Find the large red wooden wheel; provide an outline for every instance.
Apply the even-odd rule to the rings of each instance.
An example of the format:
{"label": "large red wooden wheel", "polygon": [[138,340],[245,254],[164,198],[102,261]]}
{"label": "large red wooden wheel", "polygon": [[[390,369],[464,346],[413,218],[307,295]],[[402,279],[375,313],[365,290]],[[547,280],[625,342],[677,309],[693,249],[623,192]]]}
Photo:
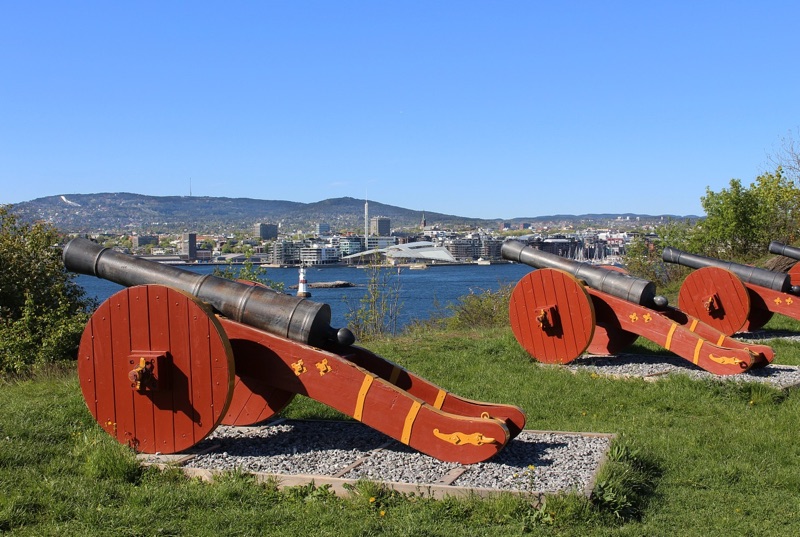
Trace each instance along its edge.
{"label": "large red wooden wheel", "polygon": [[593,336],[595,328],[595,316],[592,301],[579,281],[565,272],[553,269],[539,269],[529,273],[518,282],[510,298],[509,314],[512,330],[519,343],[535,359],[545,363],[562,364],[570,362],[585,352]]}
{"label": "large red wooden wheel", "polygon": [[682,285],[678,297],[679,308],[688,314],[713,327],[727,335],[732,335],[742,330],[751,312],[751,302],[747,288],[736,275],[729,271],[716,267],[704,267],[690,273]]}
{"label": "large red wooden wheel", "polygon": [[187,294],[162,285],[148,285],[122,289],[104,302],[92,316],[82,335],[78,358],[78,374],[83,395],[90,412],[104,430],[120,442],[144,453],[176,453],[195,445],[217,427],[229,407],[234,385],[234,364],[231,346],[218,320],[201,302]]}

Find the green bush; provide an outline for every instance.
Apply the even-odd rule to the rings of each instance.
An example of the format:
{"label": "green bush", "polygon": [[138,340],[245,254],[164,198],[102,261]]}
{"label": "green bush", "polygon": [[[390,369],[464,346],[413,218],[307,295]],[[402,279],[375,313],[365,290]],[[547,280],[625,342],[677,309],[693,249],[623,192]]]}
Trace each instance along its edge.
{"label": "green bush", "polygon": [[0,206],[0,257],[3,261],[3,269],[0,273],[0,372],[20,373],[42,364],[75,358],[82,331],[95,302],[85,297],[83,289],[74,282],[74,275],[66,271],[61,261],[60,238],[56,230],[43,222],[32,225],[19,222],[8,206]]}
{"label": "green bush", "polygon": [[503,327],[508,325],[509,313],[509,301],[514,285],[505,285],[496,291],[484,290],[476,292],[472,289],[468,295],[460,297],[458,301],[447,308],[452,314],[447,320],[447,327],[453,329],[466,329]]}

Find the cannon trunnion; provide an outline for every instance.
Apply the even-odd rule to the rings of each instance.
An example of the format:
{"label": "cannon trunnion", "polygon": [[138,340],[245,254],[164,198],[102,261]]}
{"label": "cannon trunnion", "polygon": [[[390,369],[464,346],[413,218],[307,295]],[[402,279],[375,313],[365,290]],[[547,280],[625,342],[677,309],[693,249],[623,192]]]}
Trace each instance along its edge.
{"label": "cannon trunnion", "polygon": [[330,307],[280,294],[258,286],[230,281],[223,285],[213,279],[106,250],[89,241],[74,239],[64,248],[64,264],[72,270],[113,278],[127,287],[111,296],[94,312],[83,333],[78,354],[78,372],[83,395],[88,408],[101,427],[120,442],[146,453],[177,453],[197,444],[219,425],[250,425],[266,420],[284,408],[298,394],[309,396],[415,449],[442,460],[469,463],[487,460],[503,448],[525,425],[525,414],[516,406],[471,401],[452,394],[397,365],[355,345],[348,331],[330,329]]}
{"label": "cannon trunnion", "polygon": [[521,346],[534,358],[545,363],[568,363],[586,352],[593,354],[615,354],[629,345],[640,335],[702,368],[714,373],[724,375],[740,373],[751,368],[767,365],[775,357],[772,348],[759,345],[745,345],[690,315],[667,305],[665,300],[655,295],[652,282],[633,277],[613,268],[595,266],[558,257],[514,241],[507,241],[501,250],[503,257],[530,265],[538,269],[524,276],[511,293],[509,313],[512,330]]}

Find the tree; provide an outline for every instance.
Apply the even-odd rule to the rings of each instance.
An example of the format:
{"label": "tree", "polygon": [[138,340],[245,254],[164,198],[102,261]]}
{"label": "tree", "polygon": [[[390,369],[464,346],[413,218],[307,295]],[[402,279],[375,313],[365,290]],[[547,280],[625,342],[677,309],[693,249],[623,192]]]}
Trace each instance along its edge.
{"label": "tree", "polygon": [[360,299],[359,308],[354,308],[348,304],[349,310],[345,315],[349,327],[359,340],[365,341],[389,334],[394,336],[397,331],[397,324],[401,307],[401,303],[399,299],[401,286],[400,284],[399,269],[393,279],[393,268],[380,264],[379,255],[375,255],[366,268],[368,272],[367,293]]}
{"label": "tree", "polygon": [[[781,140],[781,147],[769,158],[776,166],[782,168],[788,177],[796,183],[800,181],[800,144],[790,131],[789,134]],[[798,133],[800,136],[800,129]]]}
{"label": "tree", "polygon": [[22,372],[34,366],[66,359],[74,359],[82,332],[90,311],[96,304],[86,297],[82,288],[74,282],[74,275],[66,271],[61,260],[60,237],[54,227],[41,223],[30,225],[19,222],[9,206],[0,206],[0,257],[4,265],[0,273],[0,372]]}
{"label": "tree", "polygon": [[246,258],[242,266],[236,269],[233,264],[229,262],[224,268],[214,267],[213,275],[219,277],[232,280],[243,280],[250,281],[264,285],[278,292],[283,292],[285,287],[283,282],[274,281],[267,278],[267,271],[265,267],[255,265],[252,261],[252,249],[247,249],[245,253]]}
{"label": "tree", "polygon": [[748,187],[744,187],[739,179],[731,179],[729,188],[716,193],[708,189],[701,202],[706,213],[706,219],[698,228],[699,235],[694,238],[696,244],[703,246],[704,253],[721,258],[743,261],[751,261],[763,256],[767,251],[769,242],[773,240],[792,243],[796,239],[800,215],[800,190],[794,182],[784,174],[782,168],[778,167],[775,172],[762,174]]}

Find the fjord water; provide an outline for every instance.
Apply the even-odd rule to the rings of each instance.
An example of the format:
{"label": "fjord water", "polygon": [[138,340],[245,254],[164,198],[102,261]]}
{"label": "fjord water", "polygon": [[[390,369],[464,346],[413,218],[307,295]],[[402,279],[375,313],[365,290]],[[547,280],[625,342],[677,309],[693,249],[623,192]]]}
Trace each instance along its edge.
{"label": "fjord water", "polygon": [[[425,270],[413,270],[406,267],[381,269],[386,271],[387,290],[398,289],[400,309],[398,316],[398,330],[415,320],[425,320],[437,313],[447,313],[446,307],[465,295],[487,291],[496,291],[503,285],[514,284],[533,268],[522,264],[498,264],[494,265],[449,265],[431,266]],[[308,284],[326,282],[343,281],[354,283],[355,287],[310,289],[312,301],[330,304],[332,312],[332,327],[346,326],[346,313],[359,308],[361,298],[365,296],[371,273],[369,269],[340,266],[308,267],[306,277]],[[78,275],[75,281],[86,290],[87,295],[102,301],[121,289],[120,285],[91,276]],[[298,268],[268,268],[266,274],[267,279],[283,283],[288,294],[297,292],[288,287],[298,284]],[[215,265],[188,265],[180,267],[201,274],[213,273]]]}

